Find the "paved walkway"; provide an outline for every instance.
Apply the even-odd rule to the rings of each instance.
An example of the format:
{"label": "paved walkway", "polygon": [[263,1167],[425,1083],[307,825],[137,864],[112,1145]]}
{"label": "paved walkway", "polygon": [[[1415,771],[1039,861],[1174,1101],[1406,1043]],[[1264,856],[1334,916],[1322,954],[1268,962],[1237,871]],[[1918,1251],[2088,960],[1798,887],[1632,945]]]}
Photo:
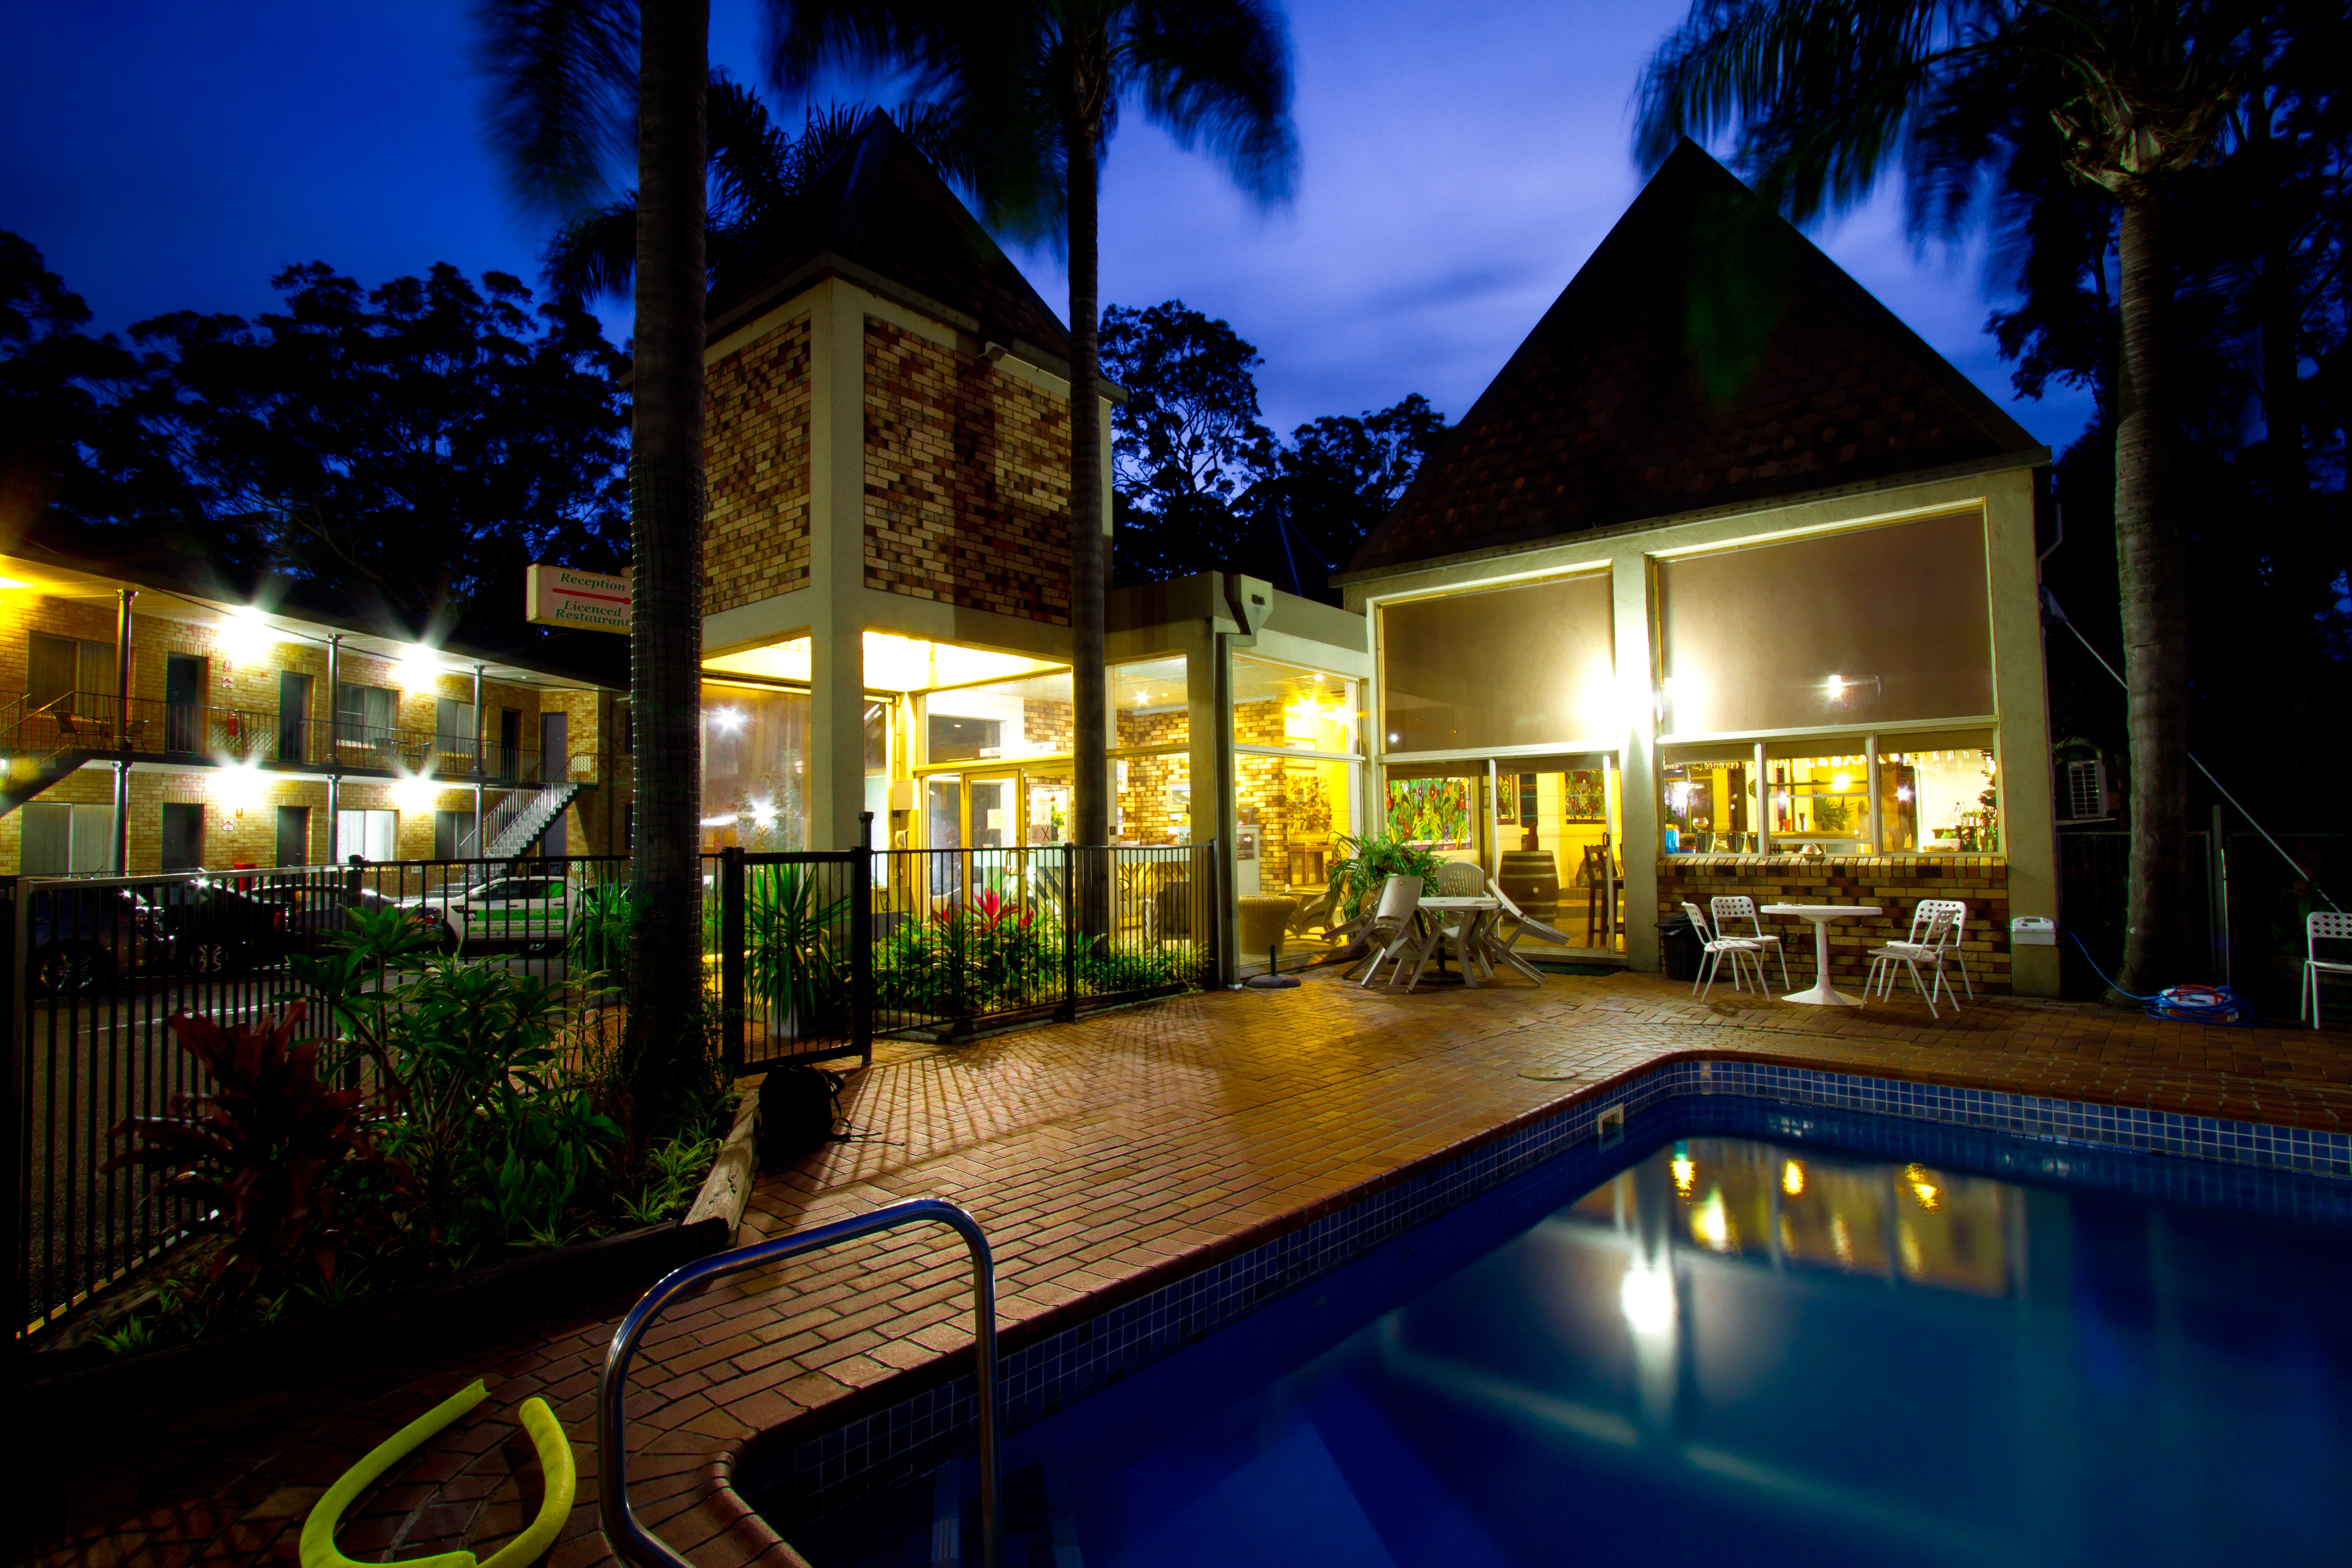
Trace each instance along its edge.
{"label": "paved walkway", "polygon": [[[945,1194],[974,1210],[995,1244],[1007,1333],[1038,1331],[1087,1296],[1185,1271],[1292,1215],[1672,1052],[1708,1048],[1948,1082],[2330,1128],[2352,1127],[2352,1036],[2174,1025],[2079,1005],[1990,998],[1935,1021],[1914,1001],[1855,1012],[1769,1005],[1718,987],[1707,1005],[1655,976],[1554,977],[1545,985],[1367,993],[1324,972],[1297,990],[1196,995],[950,1048],[887,1045],[846,1097],[851,1136],[756,1189],[746,1230],[770,1235],[910,1195]],[[10,1561],[128,1568],[295,1561],[299,1520],[357,1454],[476,1374],[494,1379],[492,1397],[350,1511],[341,1544],[360,1559],[406,1558],[467,1546],[484,1556],[536,1510],[540,1480],[512,1409],[531,1394],[546,1396],[572,1436],[583,1472],[578,1506],[549,1563],[572,1568],[611,1561],[595,1523],[594,1373],[623,1301],[608,1301],[526,1335],[407,1361],[377,1359],[226,1408],[152,1413],[102,1453],[21,1456]],[[969,1341],[964,1255],[950,1237],[911,1232],[844,1249],[782,1277],[746,1277],[706,1294],[656,1330],[638,1365],[633,1495],[643,1519],[707,1565],[793,1558],[716,1483],[730,1452],[753,1434],[795,1419],[827,1423],[890,1379]]]}

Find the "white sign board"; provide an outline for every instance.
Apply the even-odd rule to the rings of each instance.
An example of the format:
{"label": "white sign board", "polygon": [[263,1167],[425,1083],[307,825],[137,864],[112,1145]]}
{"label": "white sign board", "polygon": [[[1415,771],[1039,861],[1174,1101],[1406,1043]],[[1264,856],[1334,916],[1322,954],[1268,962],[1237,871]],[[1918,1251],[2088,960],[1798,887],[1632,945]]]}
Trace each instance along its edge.
{"label": "white sign board", "polygon": [[631,628],[632,581],[628,575],[609,575],[535,563],[529,566],[527,577],[527,618],[533,623],[570,628],[599,630],[627,634]]}

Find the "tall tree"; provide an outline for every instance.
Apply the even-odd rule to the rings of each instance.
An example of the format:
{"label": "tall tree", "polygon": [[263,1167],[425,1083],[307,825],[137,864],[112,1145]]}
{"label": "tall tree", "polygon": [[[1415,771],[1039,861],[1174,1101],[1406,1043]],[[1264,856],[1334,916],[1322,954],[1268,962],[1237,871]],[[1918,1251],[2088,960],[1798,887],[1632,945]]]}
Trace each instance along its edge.
{"label": "tall tree", "polygon": [[1113,489],[1121,512],[1113,544],[1118,573],[1155,581],[1218,567],[1245,569],[1232,504],[1271,464],[1275,437],[1261,423],[1254,373],[1262,356],[1229,326],[1172,300],[1139,310],[1110,306],[1103,313],[1099,336],[1103,370],[1129,394],[1113,414]]}
{"label": "tall tree", "polygon": [[1205,144],[1245,192],[1265,203],[1288,197],[1297,153],[1288,115],[1291,82],[1286,31],[1277,8],[1263,0],[798,0],[769,42],[778,83],[803,90],[828,63],[908,70],[921,97],[942,105],[989,154],[992,175],[977,194],[990,222],[1065,243],[1069,265],[1072,608],[1076,787],[1073,836],[1081,845],[1108,842],[1107,689],[1102,645],[1107,571],[1098,428],[1098,190],[1100,163],[1125,100],[1186,145]]}
{"label": "tall tree", "polygon": [[477,284],[446,264],[367,290],[320,262],[289,268],[274,279],[285,307],[253,319],[179,311],[134,325],[139,376],[110,405],[169,455],[188,493],[221,532],[237,534],[278,569],[339,596],[427,616],[443,634],[485,638],[518,623],[527,565],[539,558],[615,572],[627,563],[620,500],[625,413],[617,377],[623,363],[591,316],[565,305],[537,306],[520,279],[491,271]]}
{"label": "tall tree", "polygon": [[1328,582],[1401,499],[1423,463],[1447,434],[1445,417],[1420,394],[1410,394],[1392,405],[1357,416],[1325,416],[1298,426],[1275,457],[1274,470],[1243,496],[1239,509],[1255,521],[1261,552],[1270,580],[1300,595],[1339,602]]}
{"label": "tall tree", "polygon": [[2250,8],[2220,0],[2098,0],[2067,7],[2028,0],[1696,0],[1686,20],[1651,59],[1642,84],[1638,150],[1654,165],[1686,133],[1706,137],[1737,127],[1740,163],[1770,198],[1801,222],[1862,199],[1895,163],[1907,169],[1915,220],[1955,231],[1975,208],[1985,182],[2023,157],[2050,157],[2075,184],[2105,194],[2117,207],[2119,252],[2115,505],[2129,711],[2132,830],[2129,927],[2119,987],[2147,992],[2173,978],[2188,927],[2188,605],[2179,375],[2172,309],[2176,287],[2174,203],[2180,176],[2211,154],[2250,68]]}
{"label": "tall tree", "polygon": [[634,591],[631,633],[635,822],[630,885],[638,908],[627,970],[626,1110],[634,1145],[641,1148],[667,1116],[666,1099],[688,1088],[701,1061],[699,674],[702,574],[708,37],[707,0],[677,0],[642,8],[633,0],[482,0],[483,64],[492,82],[491,129],[519,195],[562,216],[579,211],[609,188],[612,163],[633,147],[637,178],[629,485]]}

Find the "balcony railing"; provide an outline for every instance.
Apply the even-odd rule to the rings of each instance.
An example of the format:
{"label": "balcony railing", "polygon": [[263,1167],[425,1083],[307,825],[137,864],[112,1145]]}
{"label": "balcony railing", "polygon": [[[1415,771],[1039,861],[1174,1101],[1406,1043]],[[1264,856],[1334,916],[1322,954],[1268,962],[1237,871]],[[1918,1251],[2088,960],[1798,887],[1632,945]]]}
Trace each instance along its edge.
{"label": "balcony railing", "polygon": [[111,693],[73,692],[36,703],[30,695],[0,699],[0,747],[13,755],[47,755],[71,751],[149,757],[200,758],[215,763],[348,769],[531,787],[565,777],[596,783],[603,759],[591,752],[556,759],[551,775],[539,749],[476,742],[470,737],[363,723],[345,714],[331,721],[215,706],[135,698],[125,703]]}

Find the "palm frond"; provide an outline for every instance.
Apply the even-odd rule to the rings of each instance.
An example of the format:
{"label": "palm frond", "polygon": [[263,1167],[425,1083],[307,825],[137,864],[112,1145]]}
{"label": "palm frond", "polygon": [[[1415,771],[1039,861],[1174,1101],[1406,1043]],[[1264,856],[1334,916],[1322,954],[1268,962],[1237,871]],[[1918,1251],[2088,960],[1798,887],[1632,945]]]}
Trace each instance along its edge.
{"label": "palm frond", "polygon": [[636,258],[636,195],[634,189],[611,203],[575,216],[549,242],[541,255],[542,274],[551,294],[572,306],[583,307],[593,299],[605,296],[625,300],[630,296]]}
{"label": "palm frond", "polygon": [[1262,203],[1286,202],[1295,187],[1299,153],[1290,120],[1292,77],[1286,30],[1278,9],[1259,0],[1146,0],[1131,8],[1118,46],[1116,74],[1139,88],[1146,113],[1187,149],[1200,142],[1221,160],[1240,187]]}
{"label": "palm frond", "polygon": [[490,142],[505,167],[506,183],[518,199],[533,207],[572,213],[604,195],[615,163],[634,160],[640,16],[635,0],[478,0],[477,65],[491,84],[487,111]]}

